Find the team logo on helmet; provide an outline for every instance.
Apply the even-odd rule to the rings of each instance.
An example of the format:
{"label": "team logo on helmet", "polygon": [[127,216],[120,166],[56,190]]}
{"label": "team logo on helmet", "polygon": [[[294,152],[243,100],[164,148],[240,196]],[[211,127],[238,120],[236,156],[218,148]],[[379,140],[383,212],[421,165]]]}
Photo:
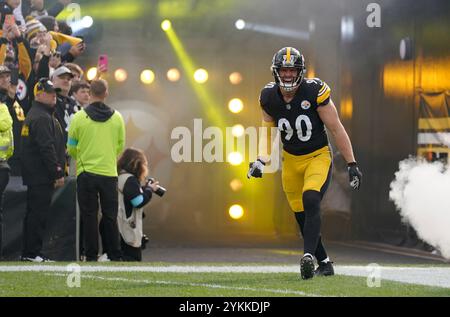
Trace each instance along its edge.
{"label": "team logo on helmet", "polygon": [[294,62],[296,57],[295,55],[289,55],[289,61],[288,59],[287,61],[288,57],[287,55],[283,55],[283,60],[282,65],[284,66],[288,66],[289,68],[289,66],[293,67],[294,66]]}

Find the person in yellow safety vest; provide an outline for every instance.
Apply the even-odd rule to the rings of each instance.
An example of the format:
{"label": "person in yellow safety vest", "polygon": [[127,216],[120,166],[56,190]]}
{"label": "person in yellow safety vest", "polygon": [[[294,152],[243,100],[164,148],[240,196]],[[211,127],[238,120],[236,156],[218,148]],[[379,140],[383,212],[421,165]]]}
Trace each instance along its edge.
{"label": "person in yellow safety vest", "polygon": [[0,103],[0,260],[2,256],[2,230],[3,222],[2,224],[3,204],[3,194],[7,185],[9,181],[9,177],[10,169],[8,164],[7,159],[12,156],[14,150],[13,135],[12,125],[13,121],[8,109],[7,105],[4,103]]}

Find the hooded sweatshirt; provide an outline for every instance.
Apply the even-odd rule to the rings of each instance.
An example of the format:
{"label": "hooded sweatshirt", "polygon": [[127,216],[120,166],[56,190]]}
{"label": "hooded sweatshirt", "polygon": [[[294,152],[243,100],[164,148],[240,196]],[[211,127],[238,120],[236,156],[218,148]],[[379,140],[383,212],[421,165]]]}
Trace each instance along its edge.
{"label": "hooded sweatshirt", "polygon": [[124,149],[125,141],[125,125],[121,114],[103,103],[97,102],[90,105],[75,114],[69,128],[68,142],[67,144],[69,153],[77,162],[77,177],[81,172],[86,172],[98,175],[113,177],[117,177],[117,158]]}

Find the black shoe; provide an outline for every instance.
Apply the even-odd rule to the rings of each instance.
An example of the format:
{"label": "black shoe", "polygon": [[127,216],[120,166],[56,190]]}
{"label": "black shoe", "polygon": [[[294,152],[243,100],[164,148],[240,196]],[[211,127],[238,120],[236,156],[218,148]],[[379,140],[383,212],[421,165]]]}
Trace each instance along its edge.
{"label": "black shoe", "polygon": [[320,262],[318,268],[314,271],[314,275],[319,276],[330,276],[334,275],[334,273],[333,262],[330,261],[326,263]]}
{"label": "black shoe", "polygon": [[313,258],[309,255],[304,255],[306,256],[303,256],[300,262],[300,266],[301,278],[306,280],[312,278],[314,275],[314,269],[315,267]]}

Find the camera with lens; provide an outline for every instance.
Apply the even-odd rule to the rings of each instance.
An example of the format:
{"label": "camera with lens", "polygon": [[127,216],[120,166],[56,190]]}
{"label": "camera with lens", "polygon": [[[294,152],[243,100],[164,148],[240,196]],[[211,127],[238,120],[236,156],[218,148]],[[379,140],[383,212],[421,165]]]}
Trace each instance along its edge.
{"label": "camera with lens", "polygon": [[[159,196],[161,197],[165,194],[167,190],[164,187],[157,185],[157,189],[154,191],[153,192]],[[154,178],[149,178],[147,184],[152,184],[156,181],[155,180]]]}

